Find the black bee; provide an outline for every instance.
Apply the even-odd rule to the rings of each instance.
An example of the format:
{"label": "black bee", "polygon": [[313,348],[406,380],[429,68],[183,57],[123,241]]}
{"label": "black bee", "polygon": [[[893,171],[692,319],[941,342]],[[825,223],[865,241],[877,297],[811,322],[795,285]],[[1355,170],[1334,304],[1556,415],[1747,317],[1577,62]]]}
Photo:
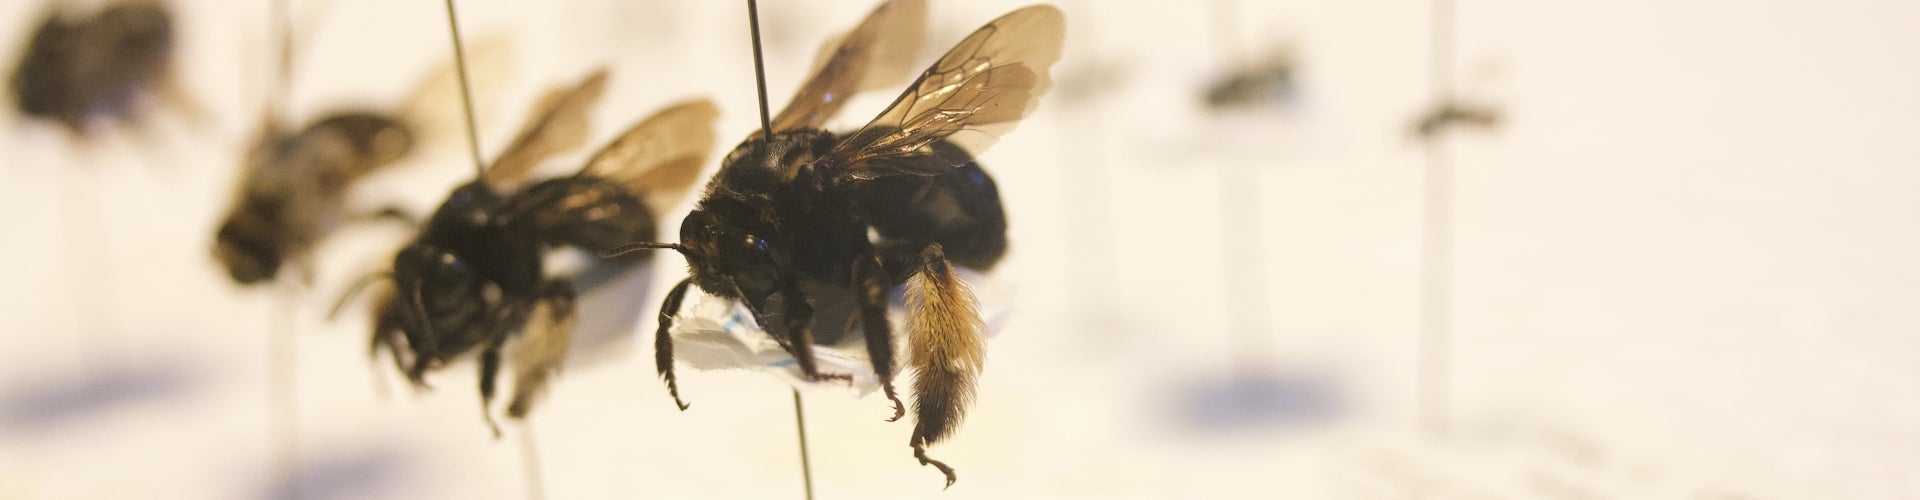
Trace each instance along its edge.
{"label": "black bee", "polygon": [[865,127],[847,134],[820,129],[852,93],[898,80],[888,69],[915,53],[926,20],[923,0],[896,0],[882,4],[859,26],[826,49],[813,75],[771,125],[771,141],[756,133],[726,156],[695,210],[683,219],[679,243],[638,243],[627,248],[673,248],[687,258],[691,273],[665,296],[656,341],[657,368],[682,409],[673,372],[669,327],[690,286],[744,304],[759,323],[813,379],[850,379],[850,374],[819,373],[813,355],[814,344],[836,342],[860,324],[875,371],[899,418],[905,412],[891,383],[895,368],[892,328],[885,315],[890,287],[905,284],[909,313],[909,363],[918,374],[914,383],[916,426],[909,443],[920,463],[938,468],[952,485],[953,469],[926,456],[925,447],[951,434],[962,417],[984,359],[984,330],[971,289],[954,275],[953,264],[987,271],[1007,251],[1006,222],[995,184],[973,158],[1030,112],[1050,84],[1049,68],[1059,58],[1064,40],[1064,17],[1058,9],[1040,4],[1013,11],[975,31],[925,71],[891,106]]}
{"label": "black bee", "polygon": [[[235,282],[249,285],[273,279],[287,260],[301,261],[342,220],[346,190],[356,181],[405,157],[427,136],[444,135],[446,111],[457,105],[446,101],[457,93],[457,67],[451,60],[424,78],[408,95],[403,106],[393,110],[356,109],[332,112],[298,129],[290,128],[269,105],[260,133],[246,156],[232,204],[216,234],[215,255]],[[476,50],[478,65],[494,72],[505,69],[504,40],[489,39]]]}
{"label": "black bee", "polygon": [[96,120],[130,121],[142,114],[145,99],[154,92],[177,92],[171,77],[176,39],[172,14],[164,4],[150,0],[131,0],[112,3],[90,17],[72,19],[57,7],[50,9],[33,34],[10,82],[19,109],[25,116],[55,121],[77,136],[85,136]]}
{"label": "black bee", "polygon": [[582,146],[588,134],[588,109],[606,88],[606,72],[602,69],[575,86],[554,91],[541,100],[518,137],[481,177],[455,189],[411,242],[397,253],[392,264],[392,287],[377,300],[370,352],[391,351],[396,366],[415,384],[423,386],[425,373],[477,349],[480,356],[480,390],[486,422],[498,432],[489,410],[503,349],[510,338],[519,337],[512,359],[516,380],[508,416],[522,418],[551,374],[560,367],[569,342],[574,319],[575,288],[567,277],[550,277],[542,262],[547,249],[568,246],[599,253],[629,241],[651,239],[656,231],[653,208],[644,200],[690,188],[713,145],[712,125],[718,111],[704,99],[674,105],[632,127],[590,159],[579,172],[522,186],[523,178],[547,156]]}

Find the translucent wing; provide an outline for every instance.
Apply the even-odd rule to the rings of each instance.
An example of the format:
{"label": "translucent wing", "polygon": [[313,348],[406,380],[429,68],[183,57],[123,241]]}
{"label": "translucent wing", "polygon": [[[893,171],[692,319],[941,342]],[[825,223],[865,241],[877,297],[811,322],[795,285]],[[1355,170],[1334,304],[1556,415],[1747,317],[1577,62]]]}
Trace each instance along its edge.
{"label": "translucent wing", "polygon": [[[456,145],[465,148],[465,120],[457,62],[449,58],[424,75],[401,101],[400,116],[431,149]],[[513,73],[515,58],[510,38],[503,33],[470,38],[466,47],[467,75],[472,85],[474,112],[480,123],[490,123],[499,113],[499,102],[504,86],[496,83],[508,81],[507,77]]]}
{"label": "translucent wing", "polygon": [[637,123],[593,156],[581,173],[613,180],[644,196],[656,213],[661,213],[678,203],[696,181],[715,143],[714,124],[718,115],[717,107],[706,98],[675,104]]}
{"label": "translucent wing", "polygon": [[503,191],[508,191],[536,166],[551,155],[581,147],[586,143],[590,130],[590,108],[600,97],[606,88],[607,70],[601,69],[595,71],[578,84],[550,91],[537,102],[517,136],[487,170],[485,176],[488,184]]}
{"label": "translucent wing", "polygon": [[846,100],[861,91],[891,87],[910,76],[916,56],[925,38],[926,10],[925,0],[891,0],[878,7],[859,25],[851,31],[829,40],[822,48],[810,77],[780,114],[771,121],[775,132],[802,128],[819,128],[839,110]]}
{"label": "translucent wing", "polygon": [[1059,59],[1064,40],[1065,20],[1058,8],[1037,4],[1011,12],[987,24],[963,40],[921,75],[890,107],[870,123],[841,142],[821,163],[828,168],[844,169],[842,174],[858,180],[899,173],[931,174],[947,167],[950,161],[904,162],[878,160],[928,155],[930,143],[945,139],[976,155],[986,150],[998,137],[1013,129],[1035,106],[1050,84],[1049,67]]}

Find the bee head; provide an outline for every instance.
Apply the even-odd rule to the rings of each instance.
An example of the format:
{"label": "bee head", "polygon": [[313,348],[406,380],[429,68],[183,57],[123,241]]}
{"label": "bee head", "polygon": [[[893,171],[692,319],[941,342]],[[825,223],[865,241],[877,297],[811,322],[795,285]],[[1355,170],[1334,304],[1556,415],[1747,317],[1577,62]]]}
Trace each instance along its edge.
{"label": "bee head", "polygon": [[237,212],[224,223],[217,233],[214,252],[233,280],[242,284],[254,284],[270,280],[277,274],[283,260],[283,247],[272,229],[258,216],[250,212]]}
{"label": "bee head", "polygon": [[458,301],[464,298],[477,296],[474,292],[484,281],[475,269],[459,256],[450,251],[426,244],[415,244],[402,249],[396,256],[393,264],[394,280],[403,293],[412,294],[418,292],[422,297],[423,301],[436,304],[446,301]]}
{"label": "bee head", "polygon": [[751,217],[727,217],[748,210],[736,200],[708,199],[687,215],[680,226],[680,243],[664,243],[646,242],[629,244],[601,253],[603,257],[614,257],[650,249],[669,249],[677,251],[688,261],[689,273],[694,283],[707,292],[744,300],[751,307],[757,307],[778,291],[787,267],[784,251],[772,225]]}
{"label": "bee head", "polygon": [[763,303],[778,290],[783,277],[785,251],[772,227],[756,219],[726,217],[727,213],[720,204],[708,203],[690,213],[681,225],[681,240],[688,256],[692,276],[696,284],[712,293],[734,296],[756,306]]}

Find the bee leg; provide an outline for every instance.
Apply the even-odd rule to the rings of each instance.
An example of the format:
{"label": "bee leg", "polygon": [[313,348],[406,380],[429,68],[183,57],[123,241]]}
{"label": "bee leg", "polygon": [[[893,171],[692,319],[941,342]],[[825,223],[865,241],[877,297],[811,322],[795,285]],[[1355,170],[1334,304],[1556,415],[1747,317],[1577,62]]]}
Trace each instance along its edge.
{"label": "bee leg", "polygon": [[396,372],[408,377],[411,384],[417,389],[426,387],[424,380],[413,377],[412,361],[405,342],[410,341],[407,333],[408,319],[402,305],[395,300],[394,291],[390,288],[382,288],[375,296],[373,302],[376,306],[373,324],[373,333],[369,341],[369,351],[370,361],[376,361],[381,351],[385,350],[390,356]]}
{"label": "bee leg", "polygon": [[479,370],[479,386],[481,398],[481,407],[483,418],[497,440],[502,434],[490,412],[490,404],[495,393],[496,379],[499,370],[501,345],[504,335],[489,341],[481,355]]}
{"label": "bee leg", "polygon": [[564,364],[576,318],[575,313],[576,294],[571,282],[564,280],[549,280],[545,285],[531,312],[525,333],[513,353],[515,375],[514,392],[507,410],[509,418],[522,419],[530,410],[534,397],[544,390],[549,380]]}
{"label": "bee leg", "polygon": [[423,300],[417,289],[412,295],[411,306],[413,310],[409,316],[412,324],[402,330],[409,346],[413,352],[411,366],[406,372],[408,378],[417,387],[425,387],[424,379],[425,373],[439,357],[436,338],[431,331],[431,319],[427,315]]}
{"label": "bee leg", "polygon": [[412,342],[412,336],[409,334],[409,345],[415,346],[410,365],[405,373],[411,384],[417,387],[426,388],[425,373],[430,367],[435,355],[430,347],[422,348],[422,344]]}
{"label": "bee leg", "polygon": [[681,281],[667,293],[658,315],[658,325],[655,342],[655,360],[658,374],[664,380],[675,403],[683,411],[691,406],[680,399],[674,369],[672,338],[669,333],[674,319],[692,282],[690,277]]}
{"label": "bee leg", "polygon": [[390,300],[390,293],[384,292],[376,296],[375,304],[377,304],[376,312],[373,323],[372,333],[369,339],[368,354],[370,358],[377,358],[383,349],[393,354],[396,366],[401,373],[406,373],[406,368],[399,358],[399,349],[393,337],[399,330],[399,325],[395,324],[397,319],[392,316],[387,305]]}
{"label": "bee leg", "polygon": [[404,375],[410,371],[407,362],[404,360],[401,347],[397,343],[397,330],[382,326],[382,328],[376,329],[369,346],[369,354],[371,361],[376,362],[381,351],[385,350],[390,355],[396,371]]}
{"label": "bee leg", "polygon": [[852,374],[823,374],[818,371],[817,362],[813,352],[814,345],[811,329],[814,312],[805,295],[800,292],[797,286],[790,286],[786,292],[786,310],[783,319],[791,336],[788,343],[788,347],[803,375],[811,381],[839,380],[852,384]]}
{"label": "bee leg", "polygon": [[969,286],[955,275],[940,245],[934,243],[921,252],[921,265],[907,282],[906,291],[909,318],[910,364],[917,373],[914,385],[916,425],[909,444],[922,465],[931,465],[943,472],[949,487],[957,477],[950,467],[925,455],[925,448],[952,434],[964,416],[966,408],[973,398],[976,379],[984,364],[984,324],[979,315],[977,302]]}
{"label": "bee leg", "polygon": [[313,288],[317,273],[316,266],[311,256],[305,255],[294,258],[295,268],[298,272],[299,281],[304,288]]}
{"label": "bee leg", "polygon": [[854,267],[855,285],[861,292],[861,316],[868,354],[883,391],[894,407],[894,415],[886,421],[896,421],[905,415],[905,407],[899,398],[893,384],[894,362],[894,350],[891,326],[886,316],[887,304],[888,281],[876,255],[856,261]]}
{"label": "bee leg", "polygon": [[924,466],[932,466],[939,470],[945,477],[945,487],[949,487],[956,482],[957,476],[953,468],[938,460],[931,458],[926,454],[925,443],[916,435],[910,442],[915,458],[919,460],[920,464]]}
{"label": "bee leg", "polygon": [[817,363],[813,353],[811,326],[813,311],[804,294],[800,293],[797,286],[791,286],[784,292],[786,309],[782,318],[789,336],[787,344],[801,372],[809,379],[817,381],[821,378],[817,368]]}

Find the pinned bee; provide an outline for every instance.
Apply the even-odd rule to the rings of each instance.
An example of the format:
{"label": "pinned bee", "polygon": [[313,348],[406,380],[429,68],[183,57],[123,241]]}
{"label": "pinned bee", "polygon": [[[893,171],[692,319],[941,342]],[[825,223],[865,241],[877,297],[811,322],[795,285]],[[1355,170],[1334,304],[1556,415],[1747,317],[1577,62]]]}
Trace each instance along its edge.
{"label": "pinned bee", "polygon": [[672,194],[689,190],[715,141],[711,129],[718,112],[709,101],[697,100],[674,105],[636,124],[594,155],[579,172],[524,185],[525,177],[548,156],[583,146],[589,131],[588,110],[605,90],[607,74],[601,69],[574,86],[553,91],[539,101],[524,128],[500,156],[474,180],[455,189],[416,236],[392,261],[391,287],[377,298],[370,352],[390,351],[397,367],[416,385],[425,386],[425,373],[478,350],[483,416],[498,435],[490,410],[503,350],[511,338],[519,340],[510,360],[515,372],[514,392],[506,412],[511,418],[525,417],[535,397],[562,364],[574,323],[575,288],[567,277],[552,277],[542,260],[548,249],[569,247],[600,253],[626,242],[653,238],[657,227],[653,214],[672,203]]}
{"label": "pinned bee", "polygon": [[1467,128],[1479,130],[1489,130],[1499,127],[1503,114],[1500,108],[1488,103],[1455,99],[1442,102],[1424,111],[1414,119],[1409,128],[1410,136],[1429,140],[1437,138],[1445,131],[1456,128]]}
{"label": "pinned bee", "polygon": [[[288,126],[280,113],[269,104],[253,146],[246,155],[232,203],[216,234],[214,254],[237,284],[255,284],[274,279],[287,261],[304,263],[313,247],[342,222],[347,190],[357,181],[404,158],[428,137],[446,137],[453,128],[448,117],[457,115],[457,66],[450,60],[418,83],[398,110],[348,109],[329,113],[297,129]],[[504,39],[490,39],[476,48],[476,65],[486,76],[504,72],[508,60]],[[303,265],[301,269],[309,279],[312,271]]]}
{"label": "pinned bee", "polygon": [[57,5],[51,7],[33,33],[10,83],[19,111],[27,117],[49,120],[65,126],[73,135],[85,137],[98,121],[134,121],[146,110],[148,98],[157,92],[181,105],[189,104],[172,76],[176,38],[172,13],[163,3],[151,0],[129,0],[111,3],[90,16],[71,16]]}
{"label": "pinned bee", "polygon": [[1209,108],[1218,111],[1246,108],[1264,107],[1284,103],[1293,97],[1297,90],[1297,64],[1292,46],[1282,46],[1261,62],[1237,68],[1221,77],[1209,87],[1206,93],[1206,102]]}
{"label": "pinned bee", "polygon": [[937,467],[952,485],[953,469],[927,456],[926,447],[952,434],[963,416],[984,360],[984,328],[970,287],[954,275],[953,264],[985,271],[1006,253],[1006,222],[995,184],[973,158],[1027,115],[1050,85],[1049,68],[1059,58],[1064,40],[1064,17],[1056,8],[1040,5],[1015,10],[976,30],[926,70],[876,119],[849,134],[821,129],[853,92],[894,85],[910,64],[924,30],[926,6],[919,0],[896,0],[882,4],[863,23],[825,48],[811,77],[765,131],[746,140],[726,156],[695,209],[683,220],[679,243],[636,243],[625,249],[671,248],[688,259],[691,276],[673,287],[662,304],[656,341],[656,367],[682,409],[673,369],[671,325],[690,287],[744,304],[760,327],[795,358],[799,369],[811,379],[848,379],[850,374],[821,373],[812,352],[816,343],[835,343],[860,324],[871,363],[898,419],[906,413],[891,382],[895,371],[893,329],[885,315],[891,287],[904,284],[908,308],[909,364],[917,374],[913,387],[916,424],[909,444],[922,464]]}

